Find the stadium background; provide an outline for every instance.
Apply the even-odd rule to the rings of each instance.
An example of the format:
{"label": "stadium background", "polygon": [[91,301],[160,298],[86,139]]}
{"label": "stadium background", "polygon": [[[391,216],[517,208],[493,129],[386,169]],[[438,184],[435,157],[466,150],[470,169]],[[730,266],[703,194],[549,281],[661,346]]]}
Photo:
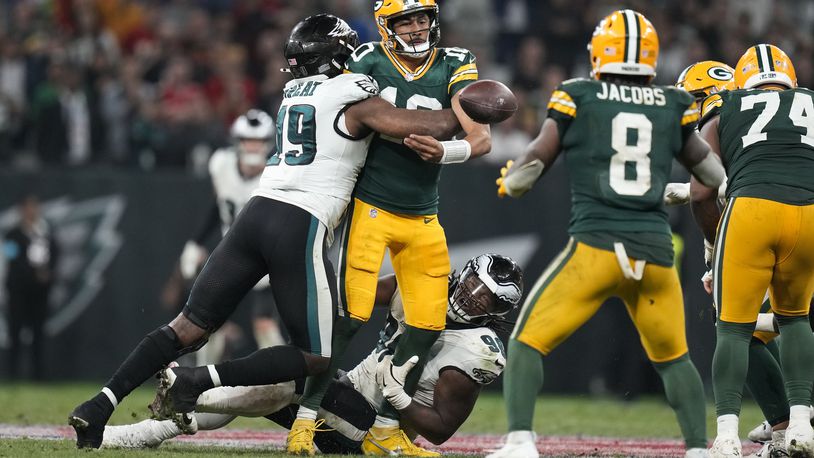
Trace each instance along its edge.
{"label": "stadium background", "polygon": [[[54,225],[62,252],[58,282],[51,299],[46,356],[48,380],[98,380],[108,375],[144,334],[172,317],[184,295],[170,280],[182,247],[204,216],[212,198],[205,162],[213,149],[228,143],[227,130],[235,116],[254,106],[275,114],[287,76],[280,72],[282,42],[293,24],[310,13],[331,12],[345,18],[365,40],[376,40],[371,1],[193,0],[136,1],[120,0],[3,0],[0,4],[0,234],[9,228],[17,217],[12,205],[29,192],[40,196],[46,218]],[[558,162],[532,194],[519,201],[497,199],[493,183],[501,163],[517,155],[538,129],[550,91],[564,78],[588,75],[586,44],[598,19],[615,8],[630,7],[643,12],[657,27],[661,44],[657,82],[670,85],[687,63],[714,58],[733,65],[748,46],[766,41],[784,48],[795,64],[800,85],[812,86],[814,3],[802,0],[634,1],[625,3],[581,0],[440,0],[443,45],[467,47],[477,55],[481,78],[504,80],[520,98],[521,109],[513,119],[493,129],[493,151],[488,157],[445,169],[441,184],[441,220],[445,227],[455,267],[470,256],[488,250],[515,256],[525,268],[528,287],[565,243],[569,203],[568,183]],[[629,397],[659,388],[620,303],[612,302],[548,359],[545,390],[556,392],[614,393]],[[701,240],[686,208],[671,210],[671,222],[683,248],[680,252],[691,354],[707,380],[714,344],[713,313],[699,280],[703,271]],[[0,374],[6,375],[8,334],[0,318]],[[358,343],[351,360],[363,357],[366,343]],[[362,339],[369,343],[378,331],[373,324]],[[688,178],[676,170],[675,180]]]}

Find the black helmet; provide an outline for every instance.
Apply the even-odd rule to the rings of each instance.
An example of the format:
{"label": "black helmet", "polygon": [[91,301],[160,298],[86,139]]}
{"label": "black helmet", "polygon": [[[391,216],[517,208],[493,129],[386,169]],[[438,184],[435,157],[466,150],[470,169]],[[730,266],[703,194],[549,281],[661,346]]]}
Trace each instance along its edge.
{"label": "black helmet", "polygon": [[453,322],[482,326],[487,325],[494,321],[503,319],[505,315],[519,305],[523,291],[523,281],[521,268],[511,259],[497,254],[483,254],[469,260],[457,280],[450,284],[451,291],[447,316]]}
{"label": "black helmet", "polygon": [[290,70],[295,79],[322,74],[331,77],[341,74],[345,62],[359,44],[358,34],[343,20],[330,14],[324,13],[310,16],[297,24],[292,31],[284,47],[284,54]]}

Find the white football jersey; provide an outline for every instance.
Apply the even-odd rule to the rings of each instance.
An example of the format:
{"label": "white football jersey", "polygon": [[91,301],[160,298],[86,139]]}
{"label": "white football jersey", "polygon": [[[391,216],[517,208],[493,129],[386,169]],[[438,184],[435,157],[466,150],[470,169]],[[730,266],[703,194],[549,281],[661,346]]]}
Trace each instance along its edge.
{"label": "white football jersey", "polygon": [[261,178],[259,187],[253,194],[285,202],[300,207],[314,215],[331,231],[336,227],[349,201],[358,174],[364,163],[372,135],[356,139],[349,134],[344,121],[344,112],[349,105],[377,95],[378,88],[371,76],[356,74],[344,74],[329,79],[323,75],[292,80],[285,87],[283,100],[277,116],[277,153],[270,158]]}
{"label": "white football jersey", "polygon": [[235,218],[251,197],[253,192],[258,186],[260,182],[260,175],[250,178],[243,177],[240,172],[238,160],[239,156],[237,150],[232,147],[215,150],[209,161],[209,171],[215,194],[221,223],[222,235],[225,235]]}
{"label": "white football jersey", "polygon": [[[413,399],[423,405],[432,407],[435,387],[442,369],[452,367],[458,369],[479,384],[484,385],[491,383],[502,373],[506,363],[503,345],[493,330],[486,327],[460,329],[444,329],[432,347]],[[391,310],[376,349],[347,374],[356,389],[375,407],[381,403],[383,396],[375,379],[378,357],[382,349],[392,353],[399,338],[405,329],[403,306],[398,288],[391,300]]]}

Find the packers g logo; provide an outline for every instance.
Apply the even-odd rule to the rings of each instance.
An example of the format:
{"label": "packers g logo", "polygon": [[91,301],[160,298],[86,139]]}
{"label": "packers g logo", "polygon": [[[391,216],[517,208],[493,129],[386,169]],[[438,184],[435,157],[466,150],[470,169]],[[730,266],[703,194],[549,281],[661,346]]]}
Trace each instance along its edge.
{"label": "packers g logo", "polygon": [[708,69],[707,74],[712,78],[716,80],[724,81],[728,81],[733,79],[734,75],[731,71],[723,67],[719,66],[713,66]]}

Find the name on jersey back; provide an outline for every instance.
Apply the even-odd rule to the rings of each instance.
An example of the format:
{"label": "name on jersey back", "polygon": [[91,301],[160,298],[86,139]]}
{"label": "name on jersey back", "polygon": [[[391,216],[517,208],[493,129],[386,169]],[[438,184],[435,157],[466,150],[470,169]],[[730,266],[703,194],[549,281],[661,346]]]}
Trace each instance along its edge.
{"label": "name on jersey back", "polygon": [[317,81],[308,81],[306,82],[297,84],[297,85],[290,88],[284,92],[284,98],[302,97],[313,96],[314,92],[318,86],[322,84],[321,82]]}
{"label": "name on jersey back", "polygon": [[644,105],[649,105],[662,106],[666,105],[666,100],[663,89],[651,87],[619,85],[611,83],[602,82],[602,90],[596,94],[596,97],[601,100],[617,101],[625,103],[630,103]]}

